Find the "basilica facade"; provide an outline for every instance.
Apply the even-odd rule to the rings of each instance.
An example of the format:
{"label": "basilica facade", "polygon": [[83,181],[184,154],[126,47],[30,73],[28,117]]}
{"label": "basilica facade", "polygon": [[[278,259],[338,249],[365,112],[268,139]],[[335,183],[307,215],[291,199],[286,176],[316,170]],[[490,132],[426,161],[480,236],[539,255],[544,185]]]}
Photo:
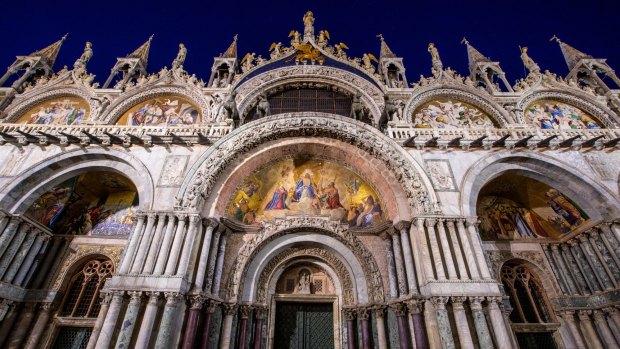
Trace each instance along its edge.
{"label": "basilica facade", "polygon": [[511,85],[499,64],[481,53],[467,40],[462,41],[470,63],[466,77],[443,65],[437,46],[428,44],[433,75],[408,83],[403,60],[379,36],[378,53],[349,58],[346,45],[316,26],[310,11],[285,42],[274,42],[265,55],[238,54],[237,39],[215,61],[206,82],[182,68],[188,51],[182,43],[171,67],[149,74],[147,67],[151,38],[130,55],[118,58],[108,79],[100,86],[86,68],[94,50],[89,42],[72,68],[52,69],[65,38],[41,50],[16,58],[0,83],[0,165],[0,348],[351,348],[618,348],[620,344],[620,152],[620,80],[604,59],[593,58],[555,37],[570,71],[565,78],[540,69],[525,47],[520,56],[530,75]]}

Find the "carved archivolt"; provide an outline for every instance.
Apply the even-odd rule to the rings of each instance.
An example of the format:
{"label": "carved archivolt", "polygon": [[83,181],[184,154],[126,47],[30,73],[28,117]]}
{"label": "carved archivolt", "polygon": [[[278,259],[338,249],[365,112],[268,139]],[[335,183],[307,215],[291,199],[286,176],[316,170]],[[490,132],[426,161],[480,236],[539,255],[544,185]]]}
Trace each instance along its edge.
{"label": "carved archivolt", "polygon": [[257,295],[256,302],[266,304],[268,299],[268,289],[269,283],[275,271],[282,265],[293,259],[300,257],[313,257],[323,261],[332,267],[336,272],[342,287],[343,304],[352,306],[355,302],[352,279],[346,267],[335,255],[324,249],[318,248],[292,248],[286,250],[269,261],[262,271],[258,280]]}
{"label": "carved archivolt", "polygon": [[466,102],[479,108],[486,113],[498,123],[500,127],[505,127],[505,125],[512,123],[509,118],[508,112],[502,109],[500,105],[492,101],[490,96],[486,97],[480,96],[477,92],[463,90],[454,88],[438,88],[433,86],[428,90],[417,94],[412,97],[406,105],[404,114],[408,123],[412,122],[412,115],[416,109],[425,103],[434,99],[442,97],[447,97]]}
{"label": "carved archivolt", "polygon": [[374,128],[351,119],[324,113],[296,113],[294,114],[282,114],[246,124],[218,142],[206,152],[193,168],[180,189],[175,205],[179,208],[199,211],[221,172],[233,161],[245,153],[270,140],[287,137],[312,136],[334,138],[350,143],[380,160],[399,182],[407,196],[411,207],[418,213],[433,213],[439,210],[433,190],[429,190],[429,182],[420,177],[420,172],[408,157],[406,151]]}
{"label": "carved archivolt", "polygon": [[584,92],[583,96],[575,96],[564,92],[556,91],[544,91],[540,92],[535,92],[528,95],[521,99],[517,104],[517,108],[518,116],[521,122],[526,123],[524,114],[525,110],[529,105],[537,100],[545,99],[554,100],[572,105],[595,117],[608,128],[616,128],[617,121],[612,115],[614,115],[612,111],[598,105],[594,102],[589,101],[587,96]]}
{"label": "carved archivolt", "polygon": [[106,111],[99,119],[100,123],[113,124],[128,110],[135,105],[152,98],[164,95],[175,95],[187,98],[196,104],[200,108],[203,118],[203,122],[207,119],[210,114],[210,108],[206,99],[199,89],[195,88],[190,88],[183,86],[168,85],[156,86],[146,85],[139,88],[133,89],[118,96]]}
{"label": "carved archivolt", "polygon": [[122,246],[78,246],[76,250],[72,251],[64,260],[56,276],[51,280],[55,280],[51,289],[57,290],[60,288],[70,268],[78,261],[90,255],[94,256],[99,255],[107,256],[114,264],[114,270],[117,270],[120,261],[123,248]]}
{"label": "carved archivolt", "polygon": [[[383,286],[380,271],[373,256],[358,238],[343,225],[323,218],[307,216],[287,219],[278,219],[264,225],[259,232],[239,250],[237,260],[231,270],[227,288],[227,299],[236,300],[240,291],[244,289],[245,276],[252,261],[265,245],[279,237],[292,232],[315,232],[333,237],[346,246],[356,257],[363,269],[369,294],[368,297],[370,302],[383,302]],[[332,266],[337,267],[329,261]]]}
{"label": "carved archivolt", "polygon": [[354,94],[360,94],[362,97],[362,101],[370,110],[376,123],[379,120],[384,106],[384,94],[381,89],[369,81],[358,75],[339,69],[325,66],[305,65],[279,68],[267,71],[242,82],[236,88],[237,95],[236,99],[240,115],[245,115],[247,110],[258,97],[263,92],[284,84],[289,84],[299,82],[309,81],[328,84],[337,86]]}

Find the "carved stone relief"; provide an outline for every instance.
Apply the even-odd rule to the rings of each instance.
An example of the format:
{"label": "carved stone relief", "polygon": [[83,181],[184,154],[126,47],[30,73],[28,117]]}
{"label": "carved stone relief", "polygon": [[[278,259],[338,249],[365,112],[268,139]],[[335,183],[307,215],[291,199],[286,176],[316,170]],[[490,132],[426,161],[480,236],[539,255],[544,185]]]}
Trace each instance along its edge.
{"label": "carved stone relief", "polygon": [[452,169],[448,160],[434,159],[428,159],[430,160],[425,160],[425,164],[434,189],[437,191],[458,191],[457,185],[456,185],[453,174]]}
{"label": "carved stone relief", "polygon": [[172,187],[181,185],[183,178],[183,174],[187,165],[189,156],[181,155],[170,155],[166,157],[159,179],[158,186],[163,187]]}

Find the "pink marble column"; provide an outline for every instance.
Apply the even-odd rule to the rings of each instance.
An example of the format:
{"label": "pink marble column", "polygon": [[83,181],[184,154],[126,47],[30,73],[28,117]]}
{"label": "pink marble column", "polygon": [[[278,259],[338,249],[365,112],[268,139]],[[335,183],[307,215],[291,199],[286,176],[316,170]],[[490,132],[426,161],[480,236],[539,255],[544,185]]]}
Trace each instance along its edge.
{"label": "pink marble column", "polygon": [[197,328],[201,311],[205,298],[200,295],[194,295],[190,297],[190,308],[186,325],[182,349],[193,349],[196,338]]}
{"label": "pink marble column", "polygon": [[255,323],[254,332],[253,339],[254,337],[253,349],[261,349],[262,343],[262,336],[263,332],[262,330],[266,314],[267,308],[263,306],[255,307]]}
{"label": "pink marble column", "polygon": [[416,299],[407,301],[407,306],[410,313],[412,317],[414,332],[415,344],[415,349],[428,349],[428,341],[426,335],[424,322],[422,314],[424,304],[424,300],[414,300]]}
{"label": "pink marble column", "polygon": [[343,309],[343,314],[346,321],[347,331],[347,349],[356,349],[355,332],[355,327],[356,311],[353,309]]}
{"label": "pink marble column", "polygon": [[250,314],[252,310],[252,307],[247,305],[243,305],[239,307],[239,322],[238,326],[239,330],[239,337],[237,343],[237,348],[241,349],[245,349],[247,340],[247,325]]}
{"label": "pink marble column", "polygon": [[211,330],[211,326],[213,317],[213,314],[219,305],[219,303],[212,300],[210,300],[206,306],[206,312],[202,332],[202,338],[201,342],[200,349],[209,349],[209,335]]}
{"label": "pink marble column", "polygon": [[400,349],[407,349],[411,348],[409,329],[407,321],[407,306],[403,303],[395,303],[390,305],[390,307],[394,312],[397,318],[398,325],[399,339]]}
{"label": "pink marble column", "polygon": [[362,349],[370,349],[371,347],[370,337],[369,320],[369,310],[366,308],[359,308],[357,314],[360,321],[362,332]]}

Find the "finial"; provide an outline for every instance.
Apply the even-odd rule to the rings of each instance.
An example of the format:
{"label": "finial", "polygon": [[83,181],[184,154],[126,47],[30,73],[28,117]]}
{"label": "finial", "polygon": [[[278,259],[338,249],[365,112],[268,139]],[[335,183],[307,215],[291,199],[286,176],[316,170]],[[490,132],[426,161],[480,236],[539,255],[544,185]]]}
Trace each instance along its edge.
{"label": "finial", "polygon": [[154,34],[152,34],[149,38],[149,40],[147,41],[151,42],[154,36]]}
{"label": "finial", "polygon": [[68,37],[69,33],[66,33],[62,38],[63,41]]}
{"label": "finial", "polygon": [[555,41],[559,43],[561,43],[561,40],[555,35],[553,35],[550,39],[549,41]]}
{"label": "finial", "polygon": [[235,34],[233,38],[233,41],[236,42],[237,42],[238,38],[238,34]]}
{"label": "finial", "polygon": [[462,41],[461,39],[461,44],[464,44],[469,46],[470,44],[468,40],[467,41],[466,37],[463,37]]}
{"label": "finial", "polygon": [[377,37],[382,41],[384,41],[384,38],[382,34],[379,34],[375,37]]}

